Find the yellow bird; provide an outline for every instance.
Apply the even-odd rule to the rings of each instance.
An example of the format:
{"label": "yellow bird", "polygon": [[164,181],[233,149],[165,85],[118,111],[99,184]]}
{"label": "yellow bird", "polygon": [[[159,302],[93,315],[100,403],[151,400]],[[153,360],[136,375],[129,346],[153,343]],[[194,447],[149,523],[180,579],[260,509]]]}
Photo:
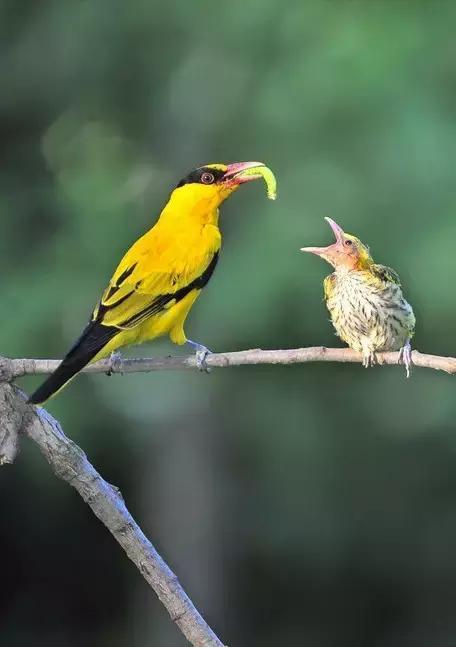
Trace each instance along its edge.
{"label": "yellow bird", "polygon": [[173,191],[156,224],[129,249],[120,262],[81,336],[65,357],[60,365],[30,397],[29,402],[36,404],[44,402],[55,394],[87,364],[108,356],[121,347],[148,341],[167,334],[175,344],[189,343],[196,348],[199,367],[203,368],[208,349],[202,345],[187,339],[184,330],[184,322],[194,302],[210,279],[217,264],[221,243],[221,235],[218,224],[220,205],[243,183],[262,178],[266,181],[269,198],[275,199],[275,179],[270,169],[257,161],[228,164],[211,164],[195,169],[182,180]]}

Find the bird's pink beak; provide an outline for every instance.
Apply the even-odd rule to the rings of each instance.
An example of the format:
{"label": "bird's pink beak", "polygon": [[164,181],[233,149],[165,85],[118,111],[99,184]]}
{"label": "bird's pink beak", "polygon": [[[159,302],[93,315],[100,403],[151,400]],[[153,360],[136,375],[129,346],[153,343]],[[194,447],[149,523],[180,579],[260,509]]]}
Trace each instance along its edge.
{"label": "bird's pink beak", "polygon": [[305,247],[301,248],[301,251],[308,252],[327,258],[327,257],[331,257],[332,254],[337,251],[342,247],[344,239],[344,232],[342,229],[335,221],[328,217],[325,217],[325,219],[329,224],[336,238],[336,242],[328,246],[324,247]]}
{"label": "bird's pink beak", "polygon": [[255,174],[255,169],[260,169],[266,166],[260,162],[239,162],[235,163],[229,164],[223,178],[223,184],[230,186],[234,186],[259,179],[264,175],[260,172]]}

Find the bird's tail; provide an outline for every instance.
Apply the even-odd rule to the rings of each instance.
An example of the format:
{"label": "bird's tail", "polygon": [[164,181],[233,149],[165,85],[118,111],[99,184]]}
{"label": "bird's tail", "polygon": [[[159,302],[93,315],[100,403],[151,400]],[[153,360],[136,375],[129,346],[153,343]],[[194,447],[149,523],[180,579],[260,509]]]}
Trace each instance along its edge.
{"label": "bird's tail", "polygon": [[42,404],[58,392],[85,366],[96,357],[115,335],[119,333],[119,328],[105,326],[97,322],[90,322],[85,329],[81,336],[68,353],[58,367],[38,388],[29,398],[29,402],[33,404]]}

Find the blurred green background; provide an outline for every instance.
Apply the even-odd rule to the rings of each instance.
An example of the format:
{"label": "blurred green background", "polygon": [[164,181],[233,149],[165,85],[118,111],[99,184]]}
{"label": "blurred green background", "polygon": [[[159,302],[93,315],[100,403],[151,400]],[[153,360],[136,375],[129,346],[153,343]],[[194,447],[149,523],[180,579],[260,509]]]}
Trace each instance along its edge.
{"label": "blurred green background", "polygon": [[[330,243],[331,234],[322,217],[329,216],[370,245],[375,259],[398,270],[418,319],[415,347],[424,352],[455,355],[456,121],[456,3],[327,1],[159,2],[152,0],[1,0],[0,5],[0,250],[2,319],[0,353],[14,357],[61,357],[77,336],[124,250],[155,221],[172,187],[193,167],[204,163],[259,159],[271,166],[279,179],[279,200],[270,203],[260,182],[244,187],[222,207],[224,249],[215,276],[187,320],[187,334],[217,351],[337,344],[322,301],[322,280],[329,270],[321,260],[298,253],[299,246]],[[209,375],[187,372],[80,377],[48,407],[107,479],[120,487],[130,508],[212,626],[229,646],[451,647],[456,644],[456,492],[455,381],[448,375],[416,369],[408,382],[395,366],[365,370],[358,365],[316,365],[223,369]],[[15,466],[0,470],[1,536],[0,643],[12,647],[180,647],[185,643],[150,589],[76,493],[53,476],[35,447],[26,442]],[[165,342],[131,351],[140,355],[186,353]],[[41,378],[31,378],[20,383],[29,392]]]}

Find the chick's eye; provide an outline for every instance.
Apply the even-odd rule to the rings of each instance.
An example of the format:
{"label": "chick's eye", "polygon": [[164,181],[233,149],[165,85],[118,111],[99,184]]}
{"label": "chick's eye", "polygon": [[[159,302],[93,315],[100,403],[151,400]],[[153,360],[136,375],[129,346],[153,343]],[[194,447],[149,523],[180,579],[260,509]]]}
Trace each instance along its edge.
{"label": "chick's eye", "polygon": [[214,182],[215,178],[213,174],[208,172],[204,172],[201,176],[201,182],[204,184],[211,184]]}
{"label": "chick's eye", "polygon": [[348,247],[353,245],[353,241],[352,241],[348,239],[346,240],[345,240],[344,244]]}

